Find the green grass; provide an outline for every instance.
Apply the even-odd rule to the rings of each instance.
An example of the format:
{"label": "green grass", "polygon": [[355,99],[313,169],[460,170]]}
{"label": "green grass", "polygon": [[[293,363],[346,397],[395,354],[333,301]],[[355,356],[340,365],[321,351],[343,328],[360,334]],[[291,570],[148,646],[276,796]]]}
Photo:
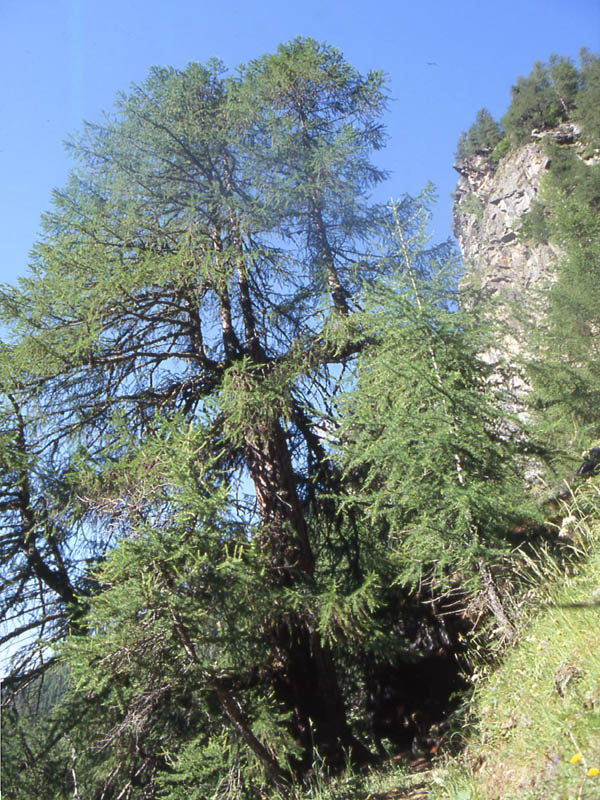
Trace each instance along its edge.
{"label": "green grass", "polygon": [[600,798],[600,776],[593,773],[600,768],[600,498],[598,489],[591,483],[577,496],[569,509],[571,520],[562,530],[585,555],[575,573],[556,575],[556,565],[530,562],[541,578],[545,570],[555,574],[555,580],[541,579],[532,591],[537,601],[528,614],[529,622],[523,626],[518,644],[506,654],[500,667],[483,681],[476,690],[465,732],[468,744],[461,756],[440,766],[434,775],[430,797],[455,800],[556,800]]}
{"label": "green grass", "polygon": [[366,774],[347,773],[334,781],[319,778],[318,768],[312,788],[298,791],[293,800],[400,800],[404,798],[427,798],[431,800],[600,800],[600,754],[600,486],[588,481],[562,510],[563,521],[558,533],[574,557],[560,561],[544,550],[534,557],[523,554],[520,585],[525,587],[514,600],[519,631],[518,642],[507,651],[494,669],[483,666],[461,730],[456,732],[456,740],[467,743],[457,756],[441,758],[424,772],[412,772],[408,763],[389,764],[386,768]]}
{"label": "green grass", "polygon": [[[413,771],[407,762],[393,762],[376,770],[359,773],[350,770],[334,779],[324,776],[315,764],[315,774],[310,785],[302,788],[298,787],[284,798],[287,800],[402,800],[409,797],[413,800],[425,800],[428,796],[425,789],[431,778],[431,771]],[[280,795],[269,800],[285,800]]]}

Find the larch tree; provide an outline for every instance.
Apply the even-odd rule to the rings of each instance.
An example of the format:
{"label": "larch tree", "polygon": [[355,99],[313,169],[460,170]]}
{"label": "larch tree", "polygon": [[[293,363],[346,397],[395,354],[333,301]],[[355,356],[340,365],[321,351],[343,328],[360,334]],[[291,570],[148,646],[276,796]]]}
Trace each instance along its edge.
{"label": "larch tree", "polygon": [[409,200],[392,205],[382,260],[387,264],[387,279],[366,291],[361,322],[368,342],[357,361],[355,386],[343,399],[340,458],[347,477],[343,505],[358,508],[381,538],[379,573],[398,585],[418,587],[423,594],[442,602],[466,604],[475,599],[495,617],[498,631],[509,640],[514,633],[493,577],[505,574],[515,542],[510,532],[518,521],[536,519],[536,510],[527,500],[519,467],[521,450],[532,442],[519,420],[508,410],[504,388],[491,380],[494,368],[481,354],[489,351],[491,332],[475,315],[457,309],[456,255],[451,244],[429,247],[426,233],[427,195],[417,204]]}
{"label": "larch tree", "polygon": [[[502,414],[487,395],[486,372],[466,318],[456,315],[451,283],[437,280],[453,258],[450,245],[430,249],[422,237],[423,201],[407,200],[390,211],[369,204],[370,191],[385,176],[370,160],[384,140],[385,87],[380,73],[358,74],[334,48],[300,38],[228,75],[219,61],[178,70],[154,68],[145,82],[119,97],[114,115],[90,125],[70,144],[77,166],[45,218],[28,277],[1,293],[0,312],[6,334],[0,361],[1,540],[2,612],[13,628],[4,634],[22,647],[3,694],[13,713],[20,707],[9,695],[43,675],[70,689],[34,733],[15,712],[9,721],[19,747],[9,747],[6,762],[15,797],[46,796],[128,800],[290,796],[290,786],[321,764],[332,769],[372,761],[363,679],[377,662],[420,658],[424,624],[394,626],[417,582],[428,581],[428,601],[458,584],[495,591],[488,567],[501,561],[520,486],[507,466],[512,452],[500,429]],[[397,728],[413,723],[399,705],[393,713]]]}
{"label": "larch tree", "polygon": [[[357,290],[372,268],[365,243],[378,218],[365,199],[382,175],[368,159],[384,140],[379,118],[386,102],[381,74],[359,75],[334,48],[297,39],[228,77],[218,61],[177,70],[154,68],[146,81],[118,99],[115,114],[86,128],[70,145],[77,165],[45,218],[29,276],[2,294],[2,320],[9,330],[3,352],[4,531],[2,545],[4,614],[21,615],[16,633],[36,632],[35,641],[15,669],[16,685],[47,659],[47,644],[69,634],[70,672],[78,677],[81,704],[94,709],[99,762],[87,771],[90,796],[144,797],[167,762],[172,731],[199,727],[206,748],[223,724],[270,779],[280,784],[287,770],[304,773],[317,755],[333,765],[369,756],[350,729],[332,651],[318,618],[323,581],[319,519],[332,505],[318,498],[335,487],[337,478],[316,425],[323,415],[323,397],[335,391],[335,369],[359,352],[361,335],[353,323]],[[266,711],[285,720],[291,744],[279,754],[257,731]],[[195,697],[184,721],[185,697]],[[208,730],[197,720],[211,717]],[[87,725],[83,715],[70,724]]]}

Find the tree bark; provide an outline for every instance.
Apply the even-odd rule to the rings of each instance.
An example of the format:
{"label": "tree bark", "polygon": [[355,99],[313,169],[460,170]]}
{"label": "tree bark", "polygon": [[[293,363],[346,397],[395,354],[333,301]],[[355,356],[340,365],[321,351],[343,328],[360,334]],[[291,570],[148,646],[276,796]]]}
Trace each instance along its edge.
{"label": "tree bark", "polygon": [[311,548],[302,505],[298,496],[295,476],[284,431],[278,419],[256,427],[246,440],[245,453],[247,466],[254,485],[262,520],[261,542],[268,553],[271,568],[281,575],[300,572],[306,578],[310,578],[314,570],[314,556]]}
{"label": "tree bark", "polygon": [[[372,760],[371,754],[351,733],[331,651],[323,645],[318,634],[299,615],[294,622],[275,623],[270,634],[274,651],[284,666],[276,674],[274,685],[278,699],[292,711],[296,733],[302,745],[303,756],[297,767],[301,774],[312,767],[315,751],[332,770],[343,769],[347,756],[355,762],[366,763]],[[299,499],[288,445],[280,422],[276,421],[256,432],[246,447],[247,465],[254,484],[262,518],[261,538],[276,580],[287,586],[303,581],[311,581],[315,564],[302,505]]]}

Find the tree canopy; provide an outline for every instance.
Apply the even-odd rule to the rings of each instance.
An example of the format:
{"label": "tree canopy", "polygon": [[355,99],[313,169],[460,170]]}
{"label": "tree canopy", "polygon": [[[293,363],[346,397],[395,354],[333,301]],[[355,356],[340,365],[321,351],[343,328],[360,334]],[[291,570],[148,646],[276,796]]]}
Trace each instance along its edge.
{"label": "tree canopy", "polygon": [[495,121],[490,113],[487,109],[483,108],[477,112],[475,121],[466,133],[463,131],[460,136],[457,144],[456,157],[460,159],[465,158],[476,153],[485,154],[489,154],[501,140],[503,135],[502,130],[498,122]]}
{"label": "tree canopy", "polygon": [[456,658],[449,622],[437,612],[448,598],[462,606],[479,590],[495,614],[500,613],[492,569],[500,568],[511,547],[507,532],[515,516],[525,513],[511,459],[514,443],[501,432],[502,402],[488,390],[479,327],[457,313],[454,245],[430,246],[424,236],[430,193],[382,208],[370,202],[370,191],[386,176],[370,160],[384,142],[385,85],[381,73],[358,74],[334,47],[299,38],[230,74],[220,62],[152,69],[146,81],[118,98],[114,111],[70,141],[76,167],[46,215],[27,278],[1,292],[0,313],[5,331],[0,364],[0,407],[2,612],[21,648],[5,686],[5,697],[37,680],[64,681],[69,690],[33,734],[12,702],[15,745],[4,754],[15,788],[13,796],[122,798],[285,797],[292,782],[308,778],[316,762],[338,771],[348,762],[370,764],[385,749],[375,731],[384,729],[399,747],[434,723],[434,712],[410,711],[410,692],[398,699],[391,733],[382,682],[389,668]]}

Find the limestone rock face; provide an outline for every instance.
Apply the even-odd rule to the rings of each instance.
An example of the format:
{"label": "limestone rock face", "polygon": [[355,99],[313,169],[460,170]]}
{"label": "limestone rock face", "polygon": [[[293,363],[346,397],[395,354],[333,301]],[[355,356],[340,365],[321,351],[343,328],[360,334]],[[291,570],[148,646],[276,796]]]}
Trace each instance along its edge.
{"label": "limestone rock face", "polygon": [[[580,140],[581,130],[573,123],[564,123],[554,130],[533,131],[529,142],[511,151],[497,164],[491,159],[491,152],[481,152],[460,160],[454,165],[459,177],[454,199],[454,232],[462,251],[464,271],[461,287],[463,307],[477,310],[493,327],[494,345],[480,356],[493,367],[489,382],[500,390],[507,413],[506,437],[518,436],[518,428],[510,421],[515,415],[522,420],[528,419],[526,397],[530,389],[521,367],[523,356],[527,357],[530,326],[544,323],[543,292],[553,280],[560,261],[560,251],[551,245],[527,243],[518,233],[524,218],[539,193],[541,179],[550,167],[550,159],[544,141],[549,136],[557,146],[571,148],[586,165],[600,162],[600,152],[586,153]],[[542,465],[528,456],[521,464],[525,483],[534,488],[543,472]]]}
{"label": "limestone rock face", "polygon": [[596,163],[600,160],[600,152],[586,155],[581,139],[581,128],[574,123],[566,122],[551,130],[532,130],[532,141],[510,152],[496,165],[491,158],[491,152],[483,152],[458,161],[454,166],[459,175],[454,202],[454,231],[462,251],[465,273],[462,284],[467,295],[469,289],[476,291],[481,299],[494,298],[511,306],[511,316],[518,322],[518,305],[530,301],[534,290],[542,290],[553,278],[556,262],[560,254],[556,248],[542,244],[529,244],[519,239],[518,232],[524,216],[529,210],[539,191],[541,178],[551,165],[543,140],[550,139],[559,146],[571,149],[587,164]]}
{"label": "limestone rock face", "polygon": [[511,304],[512,316],[517,315],[519,303],[526,303],[531,290],[551,280],[556,253],[549,245],[531,245],[519,240],[518,233],[523,217],[529,210],[539,190],[540,179],[549,166],[549,158],[544,151],[543,143],[537,141],[525,145],[509,155],[497,166],[485,155],[475,155],[456,163],[455,168],[459,173],[454,206],[454,232],[461,247],[465,269],[463,288],[475,290],[482,298],[489,299],[493,294]]}
{"label": "limestone rock face", "polygon": [[525,354],[528,327],[540,314],[536,303],[540,290],[552,280],[557,253],[550,245],[525,243],[518,235],[523,217],[529,210],[539,191],[540,179],[549,167],[550,160],[541,141],[533,141],[511,152],[497,166],[488,154],[477,154],[461,160],[454,165],[459,174],[454,203],[454,231],[463,254],[464,274],[461,282],[462,304],[468,308],[485,302],[486,312],[499,331],[495,346],[481,355],[487,362],[498,366],[492,380],[504,389],[512,399],[506,410],[526,417],[524,400],[530,388],[518,365],[518,357]]}
{"label": "limestone rock face", "polygon": [[[543,320],[544,310],[540,300],[544,290],[553,280],[560,253],[556,248],[545,244],[530,244],[518,235],[524,218],[538,194],[542,177],[551,165],[543,140],[548,135],[559,145],[579,150],[578,138],[580,131],[573,125],[567,124],[551,131],[532,131],[532,141],[510,152],[497,165],[491,158],[491,152],[483,152],[458,161],[454,166],[459,175],[454,201],[454,232],[462,252],[465,273],[461,282],[462,303],[465,308],[477,308],[491,323],[497,333],[494,346],[480,356],[494,367],[489,381],[502,391],[508,418],[515,414],[523,420],[529,416],[525,400],[530,388],[520,368],[519,356],[527,355],[528,328]],[[542,471],[541,465],[529,457],[523,464],[523,474],[527,484],[534,487]],[[512,423],[506,421],[506,437],[518,434]]]}

